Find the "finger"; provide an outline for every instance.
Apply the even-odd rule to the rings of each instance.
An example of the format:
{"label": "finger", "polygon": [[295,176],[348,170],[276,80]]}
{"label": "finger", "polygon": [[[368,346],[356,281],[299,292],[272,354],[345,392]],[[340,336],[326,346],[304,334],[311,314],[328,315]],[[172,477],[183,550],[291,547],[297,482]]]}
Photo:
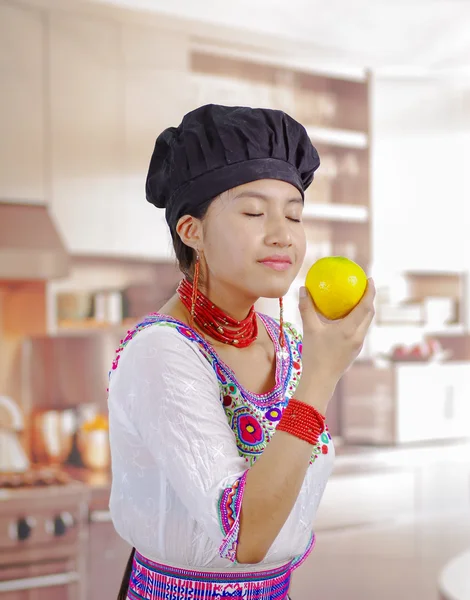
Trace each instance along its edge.
{"label": "finger", "polygon": [[356,334],[357,338],[363,342],[366,336],[373,319],[375,315],[375,309],[369,312],[364,320],[359,325],[356,330]]}
{"label": "finger", "polygon": [[360,326],[369,316],[373,317],[374,311],[374,301],[376,293],[375,286],[372,278],[369,277],[366,290],[362,298],[358,304],[344,319],[345,325],[356,328]]}
{"label": "finger", "polygon": [[320,325],[320,320],[315,308],[314,302],[310,294],[306,288],[302,286],[299,290],[299,309],[301,316],[304,329],[310,329],[312,330],[316,328]]}

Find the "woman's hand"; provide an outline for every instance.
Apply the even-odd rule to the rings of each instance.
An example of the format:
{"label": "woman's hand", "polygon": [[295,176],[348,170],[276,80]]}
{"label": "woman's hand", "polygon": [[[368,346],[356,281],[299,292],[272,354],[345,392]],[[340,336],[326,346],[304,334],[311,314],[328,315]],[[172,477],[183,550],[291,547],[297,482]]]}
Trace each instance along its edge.
{"label": "woman's hand", "polygon": [[368,279],[366,291],[358,305],[344,318],[333,321],[327,320],[316,311],[314,303],[306,288],[300,289],[299,307],[303,324],[303,343],[302,362],[303,368],[302,385],[315,385],[315,381],[329,382],[334,388],[341,377],[360,353],[368,330],[375,313],[374,305],[375,287],[372,279]]}

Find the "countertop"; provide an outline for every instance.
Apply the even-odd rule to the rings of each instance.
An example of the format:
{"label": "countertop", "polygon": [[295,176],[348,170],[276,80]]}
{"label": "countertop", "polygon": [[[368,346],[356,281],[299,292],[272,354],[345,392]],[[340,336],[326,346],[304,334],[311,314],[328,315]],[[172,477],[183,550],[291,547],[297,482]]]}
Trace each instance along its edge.
{"label": "countertop", "polygon": [[[332,476],[338,476],[359,474],[425,467],[424,466],[451,463],[459,463],[470,464],[470,440],[451,441],[447,442],[443,441],[395,446],[374,446],[344,445],[334,439],[336,455],[335,464]],[[75,479],[84,483],[95,493],[109,493],[111,482],[111,470],[95,472],[85,468],[66,466],[66,471]]]}
{"label": "countertop", "polygon": [[[390,447],[362,446],[353,446],[343,445],[335,440],[336,458],[331,479],[332,485],[335,480],[340,485],[348,485],[348,481],[357,477],[390,475],[394,477],[402,472],[405,477],[417,478],[416,481],[421,481],[421,475],[429,466],[433,469],[439,465],[451,472],[455,466],[461,464],[463,468],[467,468],[470,463],[470,440],[458,442],[439,442]],[[85,468],[66,466],[66,470],[72,478],[85,484],[89,491],[90,502],[89,509],[91,522],[104,524],[110,522],[109,501],[111,482],[111,471],[94,472]],[[334,515],[333,522],[338,518]],[[450,595],[449,600],[455,600]]]}
{"label": "countertop", "polygon": [[102,471],[93,471],[89,469],[67,465],[63,469],[74,479],[83,483],[88,487],[90,494],[90,504],[89,508],[92,521],[109,521],[109,497],[111,485],[111,474],[110,470]]}
{"label": "countertop", "polygon": [[344,445],[335,440],[336,457],[332,477],[341,476],[402,470],[418,470],[431,465],[444,464],[470,464],[470,438],[469,440],[445,441],[440,440],[426,443],[405,444],[397,446],[374,446]]}
{"label": "countertop", "polygon": [[111,474],[110,470],[100,471],[95,471],[82,467],[77,467],[65,464],[64,469],[72,478],[85,484],[90,488],[94,490],[109,490],[111,483]]}

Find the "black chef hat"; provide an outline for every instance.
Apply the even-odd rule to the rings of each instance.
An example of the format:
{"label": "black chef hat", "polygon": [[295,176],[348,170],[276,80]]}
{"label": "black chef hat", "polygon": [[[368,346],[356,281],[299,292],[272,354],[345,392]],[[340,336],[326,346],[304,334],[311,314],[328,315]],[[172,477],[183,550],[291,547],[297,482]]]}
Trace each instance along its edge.
{"label": "black chef hat", "polygon": [[232,107],[210,104],[196,109],[185,115],[179,127],[169,127],[158,136],[150,163],[146,184],[146,197],[149,202],[160,208],[166,208],[166,220],[173,229],[180,217],[191,213],[191,209],[208,201],[227,190],[252,181],[263,179],[276,179],[288,182],[297,188],[302,195],[313,180],[314,174],[320,163],[319,157],[304,127],[284,112],[278,110],[242,107]]}

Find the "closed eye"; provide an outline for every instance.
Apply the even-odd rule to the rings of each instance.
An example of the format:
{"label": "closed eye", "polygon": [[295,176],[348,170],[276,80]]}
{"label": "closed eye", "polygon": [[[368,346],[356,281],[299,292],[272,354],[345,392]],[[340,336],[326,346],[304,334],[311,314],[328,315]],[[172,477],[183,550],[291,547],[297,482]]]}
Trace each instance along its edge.
{"label": "closed eye", "polygon": [[[263,213],[242,213],[246,216],[251,217],[259,217],[263,216]],[[286,217],[289,221],[299,223],[301,222],[301,219],[298,219],[290,217]]]}

